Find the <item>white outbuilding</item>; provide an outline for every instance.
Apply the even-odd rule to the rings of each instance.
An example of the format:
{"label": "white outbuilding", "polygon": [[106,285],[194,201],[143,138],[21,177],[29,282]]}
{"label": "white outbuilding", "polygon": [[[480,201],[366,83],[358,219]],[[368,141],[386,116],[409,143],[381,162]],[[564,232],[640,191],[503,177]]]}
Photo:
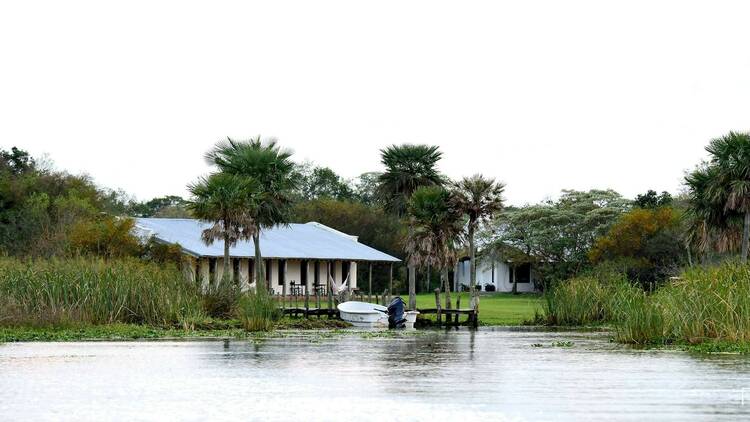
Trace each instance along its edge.
{"label": "white outbuilding", "polygon": [[[266,278],[274,293],[291,292],[295,289],[307,289],[311,292],[324,286],[330,281],[334,289],[358,289],[357,266],[362,264],[382,263],[391,264],[401,260],[359,242],[357,237],[349,235],[315,222],[303,224],[291,224],[287,226],[278,226],[261,232],[260,243]],[[223,276],[223,242],[217,241],[207,246],[201,239],[201,233],[212,224],[193,219],[155,218],[135,218],[135,230],[142,239],[153,239],[159,242],[179,245],[186,256],[185,273],[205,288],[214,280],[220,280]],[[230,278],[237,281],[243,289],[255,288],[254,265],[254,246],[252,241],[240,241],[230,248]]]}
{"label": "white outbuilding", "polygon": [[[506,261],[496,257],[479,257],[477,260],[476,280],[482,291],[486,290],[487,285],[494,286],[496,292],[512,292],[514,283],[517,283],[517,292],[538,292],[538,282],[531,263],[521,264],[515,265],[511,262]],[[454,280],[454,289],[460,289],[462,285],[468,286],[470,283],[470,261],[468,256],[460,259],[457,265]]]}

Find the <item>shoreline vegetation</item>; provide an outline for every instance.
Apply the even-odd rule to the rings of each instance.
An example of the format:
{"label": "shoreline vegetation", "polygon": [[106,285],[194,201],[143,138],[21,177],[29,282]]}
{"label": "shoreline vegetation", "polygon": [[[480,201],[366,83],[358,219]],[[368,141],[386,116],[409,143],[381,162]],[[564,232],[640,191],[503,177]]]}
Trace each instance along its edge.
{"label": "shoreline vegetation", "polygon": [[[82,258],[59,260],[24,260],[0,258],[0,342],[104,340],[117,341],[160,339],[249,339],[273,336],[274,330],[339,332],[349,325],[343,321],[325,318],[313,319],[281,317],[276,310],[278,302],[268,295],[261,305],[247,299],[256,296],[242,294],[231,288],[203,292],[189,284],[177,268],[127,259],[105,259]],[[688,269],[680,278],[649,293],[631,283],[624,275],[606,267],[559,284],[544,295],[526,294],[482,294],[482,326],[541,326],[551,329],[604,329],[611,332],[615,341],[640,347],[673,348],[704,353],[750,353],[750,322],[741,316],[750,309],[750,268],[732,262],[713,267]],[[258,306],[267,313],[262,328],[250,328],[245,320]],[[417,307],[431,307],[434,303],[434,294],[419,294],[417,298]],[[431,327],[430,318],[420,318],[423,327]],[[469,293],[463,293],[462,300],[469,300]]]}

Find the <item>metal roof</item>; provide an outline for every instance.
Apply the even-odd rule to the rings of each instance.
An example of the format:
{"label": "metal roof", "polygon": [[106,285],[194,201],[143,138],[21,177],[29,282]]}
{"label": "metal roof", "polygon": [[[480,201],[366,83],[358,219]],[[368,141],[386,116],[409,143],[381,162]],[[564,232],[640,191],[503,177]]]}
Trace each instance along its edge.
{"label": "metal roof", "polygon": [[[304,224],[291,224],[287,226],[279,226],[261,231],[260,241],[263,258],[296,259],[311,259],[396,262],[401,260],[358,242],[356,237],[348,235],[318,223],[311,222]],[[158,218],[135,218],[135,229],[141,237],[148,238],[152,236],[163,242],[179,244],[186,253],[196,256],[219,257],[223,256],[223,241],[216,241],[211,245],[206,245],[201,239],[202,230],[210,227],[211,223],[190,219]],[[230,255],[234,257],[254,257],[254,246],[252,240],[247,241],[239,241],[234,247],[230,247]]]}

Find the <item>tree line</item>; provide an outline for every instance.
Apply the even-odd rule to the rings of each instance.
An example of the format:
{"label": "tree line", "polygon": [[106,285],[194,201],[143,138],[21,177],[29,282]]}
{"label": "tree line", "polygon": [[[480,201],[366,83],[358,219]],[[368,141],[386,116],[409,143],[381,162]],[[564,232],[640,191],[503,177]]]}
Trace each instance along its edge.
{"label": "tree line", "polygon": [[91,254],[109,257],[136,255],[149,259],[174,259],[174,252],[144,247],[131,236],[132,222],[119,216],[192,217],[215,222],[211,231],[204,234],[205,241],[219,240],[229,245],[245,237],[258,244],[260,231],[283,223],[315,221],[354,235],[367,244],[405,260],[405,268],[396,273],[410,293],[417,291],[416,270],[425,276],[424,290],[436,285],[444,291],[450,291],[449,274],[458,259],[466,255],[471,261],[470,290],[476,289],[476,261],[484,257],[502,259],[512,266],[532,263],[538,279],[547,284],[563,280],[601,264],[619,268],[633,280],[648,285],[668,279],[683,266],[710,262],[738,255],[745,262],[750,246],[750,134],[731,132],[708,144],[709,158],[685,175],[685,190],[676,196],[648,191],[629,201],[613,190],[563,191],[558,198],[521,206],[505,206],[502,183],[478,174],[453,181],[437,170],[442,156],[438,147],[427,145],[392,145],[381,150],[382,171],[365,173],[354,180],[344,179],[329,168],[294,162],[292,154],[275,141],[258,138],[242,141],[229,139],[217,144],[204,157],[216,170],[188,186],[192,197],[167,196],[139,202],[118,191],[100,188],[88,177],[50,169],[19,148],[0,152],[0,252],[7,255],[48,257]]}

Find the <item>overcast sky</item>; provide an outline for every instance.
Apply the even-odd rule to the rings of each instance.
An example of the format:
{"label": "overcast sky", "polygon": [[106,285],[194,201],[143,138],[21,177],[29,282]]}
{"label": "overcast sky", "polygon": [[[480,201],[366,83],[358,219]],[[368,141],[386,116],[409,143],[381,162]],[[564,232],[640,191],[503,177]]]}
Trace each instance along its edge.
{"label": "overcast sky", "polygon": [[648,189],[678,191],[683,173],[705,157],[704,147],[710,139],[731,130],[750,130],[750,2],[565,1],[411,1],[189,2],[20,1],[0,3],[0,148],[21,147],[35,155],[48,154],[58,168],[90,174],[101,186],[124,189],[141,199],[168,194],[185,194],[185,185],[209,170],[201,155],[222,137],[273,136],[295,152],[295,158],[327,166],[346,177],[381,169],[378,150],[390,144],[404,142],[438,144],[444,153],[440,170],[454,178],[479,172],[507,182],[507,199],[514,204],[539,201],[564,189],[614,188],[629,198]]}

